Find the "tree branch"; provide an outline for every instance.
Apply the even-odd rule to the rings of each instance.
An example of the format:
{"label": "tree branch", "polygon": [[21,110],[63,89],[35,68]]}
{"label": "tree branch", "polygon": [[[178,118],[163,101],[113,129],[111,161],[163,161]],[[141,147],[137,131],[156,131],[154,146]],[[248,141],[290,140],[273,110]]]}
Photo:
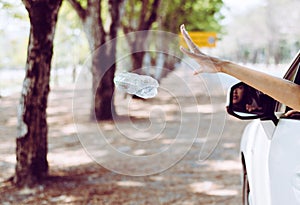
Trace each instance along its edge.
{"label": "tree branch", "polygon": [[142,24],[140,29],[143,30],[149,30],[153,22],[155,22],[155,21],[157,17],[159,4],[160,4],[160,0],[154,0],[154,1],[151,7],[152,8],[150,17],[149,18],[143,25]]}
{"label": "tree branch", "polygon": [[119,26],[120,22],[120,12],[123,2],[123,0],[115,1],[109,0],[110,8],[110,12],[112,21],[110,27],[110,35],[112,39],[116,37],[117,33],[117,30]]}
{"label": "tree branch", "polygon": [[87,0],[87,8],[91,6],[92,4],[91,0]]}
{"label": "tree branch", "polygon": [[159,3],[160,5],[160,0],[154,0],[154,1],[151,7],[152,9],[151,15],[148,20],[148,24],[152,24],[157,18]]}
{"label": "tree branch", "polygon": [[78,15],[81,19],[85,19],[86,15],[86,11],[77,0],[68,0],[71,5],[75,10]]}
{"label": "tree branch", "polygon": [[146,22],[147,20],[146,21],[146,16],[148,8],[147,5],[148,7],[149,0],[142,0],[142,6],[141,10],[140,15],[138,30],[144,30],[142,29],[141,29]]}

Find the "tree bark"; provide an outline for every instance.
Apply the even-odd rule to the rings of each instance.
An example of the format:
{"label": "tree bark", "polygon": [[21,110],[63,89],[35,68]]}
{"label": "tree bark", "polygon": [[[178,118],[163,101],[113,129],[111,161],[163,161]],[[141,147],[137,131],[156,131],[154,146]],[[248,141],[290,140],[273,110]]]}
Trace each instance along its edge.
{"label": "tree bark", "polygon": [[145,52],[141,50],[142,51],[136,52],[132,52],[131,56],[132,64],[132,71],[138,74],[143,74],[142,71],[143,64],[143,60],[145,55]]}
{"label": "tree bark", "polygon": [[62,0],[54,0],[50,1],[42,0],[36,1],[22,0],[29,14],[30,22],[30,32],[28,49],[26,67],[26,73],[24,81],[19,105],[18,116],[18,137],[16,140],[16,156],[17,160],[14,181],[17,185],[24,186],[30,186],[40,181],[48,173],[47,150],[47,132],[48,132],[46,111],[49,89],[49,85],[51,62],[53,51],[53,42],[58,13]]}
{"label": "tree bark", "polygon": [[111,21],[110,27],[108,32],[105,32],[101,16],[101,0],[89,0],[86,8],[82,7],[79,1],[75,0],[69,0],[69,1],[77,13],[81,20],[89,43],[90,49],[93,54],[92,59],[92,68],[91,70],[93,78],[93,83],[92,88],[93,96],[91,110],[91,119],[96,120],[112,120],[115,113],[114,98],[113,94],[114,92],[114,85],[113,80],[116,67],[115,63],[116,53],[116,41],[109,41],[116,38],[120,20],[120,7],[122,6],[123,0],[109,0],[108,2]]}
{"label": "tree bark", "polygon": [[[137,19],[129,19],[129,25],[123,25],[122,24],[124,33],[127,33],[135,31],[144,31],[146,35],[142,36],[140,35],[136,36],[132,39],[128,38],[128,41],[131,47],[132,71],[141,74],[141,69],[143,65],[143,61],[145,54],[143,46],[143,43],[147,37],[147,30],[149,30],[154,22],[156,21],[158,14],[158,10],[160,2],[160,0],[153,0],[152,3],[148,0],[142,0],[142,7],[140,12],[140,16],[138,20]],[[135,24],[134,23],[130,21],[135,21],[137,20],[139,25],[135,28],[131,26]],[[133,9],[132,11],[129,12],[133,12]],[[148,8],[150,7],[151,9]],[[130,16],[132,15],[127,15]],[[140,52],[135,52],[138,51]]]}

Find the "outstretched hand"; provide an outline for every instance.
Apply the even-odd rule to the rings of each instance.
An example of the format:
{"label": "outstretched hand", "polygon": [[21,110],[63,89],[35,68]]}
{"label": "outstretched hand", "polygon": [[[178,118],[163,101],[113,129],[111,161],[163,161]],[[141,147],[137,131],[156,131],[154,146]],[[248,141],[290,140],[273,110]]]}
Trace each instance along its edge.
{"label": "outstretched hand", "polygon": [[180,50],[188,56],[195,60],[200,66],[199,70],[195,71],[194,73],[195,75],[201,73],[212,73],[221,72],[222,66],[222,65],[226,63],[226,61],[221,60],[217,58],[209,56],[200,51],[199,47],[194,43],[186,30],[184,25],[181,25],[180,29],[183,37],[185,41],[189,48],[189,50],[181,46]]}

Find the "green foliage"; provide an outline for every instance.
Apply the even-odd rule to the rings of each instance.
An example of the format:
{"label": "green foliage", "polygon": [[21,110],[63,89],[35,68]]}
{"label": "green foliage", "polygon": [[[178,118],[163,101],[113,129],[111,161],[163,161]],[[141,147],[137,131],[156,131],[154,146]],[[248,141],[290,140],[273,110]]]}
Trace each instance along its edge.
{"label": "green foliage", "polygon": [[121,17],[121,23],[123,28],[126,32],[130,32],[140,30],[146,30],[153,25],[153,24],[156,20],[157,13],[159,12],[159,2],[162,0],[156,1],[158,0],[126,0],[124,6],[124,14],[122,19]]}
{"label": "green foliage", "polygon": [[0,49],[0,69],[4,67],[7,68],[15,68],[24,67],[26,60],[26,51],[28,42],[29,28],[29,21],[26,9],[24,7],[21,1],[17,3],[13,4],[12,1],[6,1],[0,0],[0,16],[1,20],[0,25],[0,47],[5,49]]}
{"label": "green foliage", "polygon": [[201,31],[209,31],[222,32],[222,27],[220,22],[224,17],[220,12],[223,5],[223,0],[175,0],[173,1],[163,1],[161,6],[162,8],[160,13],[161,19],[161,29],[169,31],[178,33],[180,24],[185,24],[188,30]]}
{"label": "green foliage", "polygon": [[12,9],[13,8],[13,4],[11,2],[3,0],[1,0],[0,3],[0,9]]}
{"label": "green foliage", "polygon": [[137,27],[137,26],[139,19],[140,14],[142,5],[142,3],[141,1],[133,0],[128,0],[126,1],[125,2],[124,8],[124,12],[126,15],[121,20],[122,25],[124,26],[128,26]]}
{"label": "green foliage", "polygon": [[[222,28],[219,22],[224,17],[220,14],[220,10],[223,5],[222,0],[180,0],[166,1],[162,0],[158,9],[158,20],[152,24],[152,29],[158,29],[178,33],[180,24],[184,23],[189,30],[194,30],[213,31],[220,32]],[[82,63],[89,51],[87,41],[82,28],[82,25],[74,10],[67,1],[63,1],[63,4],[60,10],[55,38],[54,49],[54,62],[56,67],[66,67],[76,63]],[[4,51],[0,52],[0,66],[5,67],[23,67],[26,60],[26,47],[28,43],[28,30],[29,22],[28,15],[21,1],[17,5],[8,0],[0,0],[0,7],[2,15],[14,20],[16,30],[12,36],[11,31],[5,27],[5,23],[1,22],[4,26],[0,28],[0,32],[1,38],[0,43],[1,47],[8,48]],[[124,11],[121,20],[123,24],[135,28],[138,26],[141,15],[142,7],[142,0],[127,0],[124,4]],[[102,7],[101,15],[103,22],[109,23],[108,14],[108,1],[101,1]],[[146,12],[145,17],[148,18],[150,14],[152,4],[154,0],[149,0],[144,9]],[[87,4],[87,0],[78,0],[82,7],[86,8]],[[105,27],[110,26],[105,24]],[[24,27],[27,30],[24,32]]]}
{"label": "green foliage", "polygon": [[83,31],[82,30],[82,26],[80,21],[77,15],[73,9],[70,4],[64,1],[61,8],[59,13],[54,45],[54,56],[53,63],[55,67],[64,68],[70,67],[77,64],[83,63],[86,57],[89,52],[87,41]]}
{"label": "green foliage", "polygon": [[[29,31],[29,21],[27,12],[21,1],[18,5],[10,4],[0,0],[0,7],[4,8],[0,13],[1,16],[5,17],[5,22],[0,22],[0,46],[5,49],[0,50],[0,68],[21,68],[25,66],[27,55],[27,50]],[[54,45],[54,52],[53,61],[54,67],[65,68],[71,67],[75,64],[80,64],[84,62],[89,52],[89,50],[86,38],[82,30],[81,22],[73,9],[68,2],[64,1],[60,10],[56,30]]]}
{"label": "green foliage", "polygon": [[[187,29],[191,30],[204,31],[209,31],[222,32],[222,27],[219,22],[225,17],[220,13],[220,11],[223,5],[223,0],[175,0],[171,1],[161,1],[160,5],[158,9],[158,19],[152,26],[153,29],[160,29],[176,33],[179,31],[179,25],[186,24]],[[127,0],[125,3],[125,15],[121,20],[123,25],[128,26],[135,28],[137,27],[140,20],[142,8],[142,0]],[[150,11],[153,0],[149,0],[149,2],[147,5],[146,11]]]}
{"label": "green foliage", "polygon": [[64,24],[66,28],[73,29],[81,27],[81,25],[80,21],[77,16],[73,9],[70,5],[70,4],[65,1],[63,1],[59,14],[58,20],[60,20]]}
{"label": "green foliage", "polygon": [[4,0],[0,0],[0,8],[2,11],[5,10],[5,13],[10,16],[14,18],[25,20],[28,20],[28,16],[26,12],[25,13],[23,9],[20,9],[20,6],[23,7],[23,5],[20,0],[17,5],[15,1]]}
{"label": "green foliage", "polygon": [[85,10],[87,7],[88,2],[87,4],[88,1],[86,0],[77,0],[77,1]]}
{"label": "green foliage", "polygon": [[[166,1],[162,0],[157,9],[157,20],[152,24],[150,29],[167,31],[173,33],[179,33],[179,26],[184,23],[189,31],[212,31],[220,33],[222,29],[220,22],[224,18],[220,12],[223,5],[223,0],[180,0]],[[154,0],[127,0],[125,3],[125,12],[121,21],[125,33],[139,30],[140,24],[147,22],[143,20],[148,18],[153,10],[152,3],[153,5]],[[167,59],[165,63],[167,63],[168,67],[172,67],[176,63],[178,59]],[[171,45],[163,45],[172,50],[178,49],[179,42],[176,43],[172,42]],[[136,39],[131,40],[131,45],[136,46],[134,43],[138,41]],[[157,47],[162,46],[153,42],[153,46]],[[156,53],[153,57],[151,58],[156,59]],[[144,59],[136,59],[141,61]]]}

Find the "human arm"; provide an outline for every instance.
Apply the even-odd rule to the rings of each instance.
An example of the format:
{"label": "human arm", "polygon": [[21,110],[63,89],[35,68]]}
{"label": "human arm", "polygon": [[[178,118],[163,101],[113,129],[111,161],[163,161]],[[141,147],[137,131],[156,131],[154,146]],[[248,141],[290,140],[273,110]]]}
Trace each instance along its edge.
{"label": "human arm", "polygon": [[199,70],[195,72],[195,74],[202,73],[214,73],[221,72],[232,76],[253,87],[270,96],[280,102],[296,110],[300,110],[300,86],[292,82],[279,78],[269,75],[265,73],[248,68],[229,61],[219,59],[215,57],[209,56],[201,52],[199,48],[195,45],[185,29],[183,24],[180,29],[183,36],[189,48],[189,51],[181,46],[180,50],[187,55],[195,60],[200,66]]}
{"label": "human arm", "polygon": [[222,67],[220,72],[222,72],[232,76],[236,78],[262,92],[266,94],[280,102],[296,110],[300,110],[300,86],[292,82],[255,70],[229,62]]}

